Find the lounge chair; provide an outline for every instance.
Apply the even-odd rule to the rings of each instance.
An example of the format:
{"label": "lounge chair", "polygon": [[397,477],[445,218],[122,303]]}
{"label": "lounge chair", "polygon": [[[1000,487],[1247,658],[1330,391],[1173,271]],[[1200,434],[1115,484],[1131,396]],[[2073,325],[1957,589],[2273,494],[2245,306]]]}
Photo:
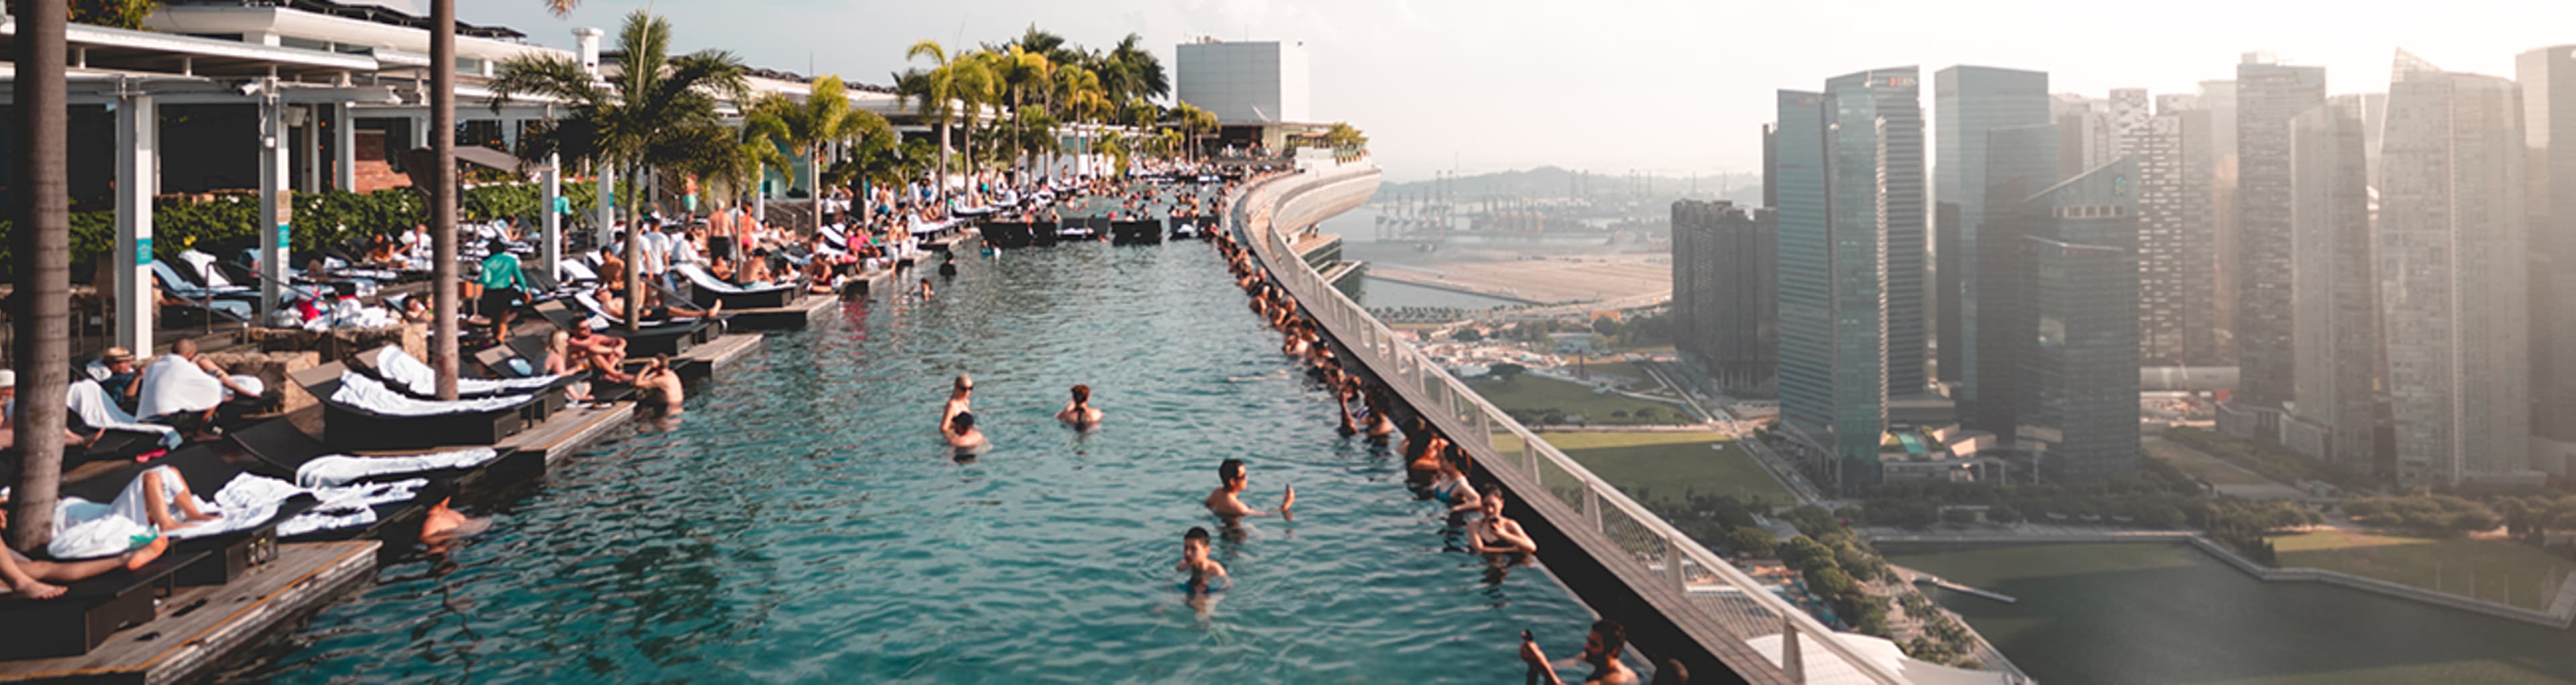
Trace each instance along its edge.
{"label": "lounge chair", "polygon": [[[436,400],[436,371],[397,346],[388,345],[354,355],[349,361],[350,368],[384,382],[388,388],[417,399]],[[458,400],[521,395],[537,395],[540,401],[529,405],[529,421],[541,421],[565,404],[565,388],[578,379],[566,376],[540,376],[498,379],[461,377],[457,379]]]}
{"label": "lounge chair", "polygon": [[728,308],[740,309],[784,307],[793,302],[801,295],[803,287],[796,283],[786,283],[756,288],[748,288],[723,281],[695,264],[678,264],[672,267],[691,282],[691,301],[701,307],[712,307],[720,302]]}
{"label": "lounge chair", "polygon": [[492,445],[524,428],[525,406],[540,400],[535,394],[452,401],[422,400],[408,397],[365,375],[349,371],[338,361],[291,374],[293,378],[324,405],[325,442],[351,450],[415,450],[452,445]]}
{"label": "lounge chair", "polygon": [[167,553],[139,569],[114,571],[81,581],[62,584],[67,590],[61,597],[39,600],[10,595],[0,598],[0,660],[36,659],[84,655],[107,641],[117,631],[151,621],[157,616],[155,596],[176,587],[174,576],[181,569],[199,563],[209,555],[205,552]]}
{"label": "lounge chair", "polygon": [[[401,454],[349,455],[346,450],[334,449],[283,419],[259,423],[228,435],[231,441],[259,460],[249,468],[250,472],[307,486],[381,482],[424,477],[436,479],[461,477],[497,460],[501,455],[484,448]],[[382,460],[389,465],[415,468],[359,469],[333,468],[350,460]]]}
{"label": "lounge chair", "polygon": [[[252,568],[274,559],[278,525],[311,508],[316,503],[308,497],[283,503],[263,521],[226,532],[196,537],[172,538],[168,552],[198,555],[197,561],[175,570],[172,581],[179,586],[219,585],[229,583]],[[180,475],[191,492],[200,499],[210,500],[244,470],[224,458],[222,450],[212,443],[196,443],[151,463],[132,465],[61,487],[60,494],[100,503],[112,502],[127,485],[150,469],[168,467]]]}

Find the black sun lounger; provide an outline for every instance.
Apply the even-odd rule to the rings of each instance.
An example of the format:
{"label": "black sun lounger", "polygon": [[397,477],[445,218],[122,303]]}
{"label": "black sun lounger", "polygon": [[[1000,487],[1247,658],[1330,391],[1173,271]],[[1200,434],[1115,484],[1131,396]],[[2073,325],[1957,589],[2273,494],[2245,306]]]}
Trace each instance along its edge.
{"label": "black sun lounger", "polygon": [[785,307],[801,296],[804,287],[798,283],[787,283],[756,288],[747,288],[722,281],[694,264],[679,264],[672,267],[691,282],[691,301],[700,307],[712,307],[721,302],[726,308],[740,309]]}
{"label": "black sun lounger", "polygon": [[[200,555],[200,559],[177,570],[172,581],[179,586],[218,585],[229,583],[250,569],[276,558],[277,526],[317,504],[311,497],[298,497],[281,504],[271,518],[253,527],[210,536],[172,540],[168,552]],[[216,443],[198,443],[185,446],[167,456],[146,464],[129,465],[101,476],[62,486],[60,494],[102,503],[111,502],[136,478],[151,468],[168,467],[178,472],[196,498],[210,500],[244,470],[227,459]]]}
{"label": "black sun lounger", "polygon": [[0,660],[34,659],[76,656],[89,653],[117,631],[151,621],[156,617],[155,596],[174,587],[176,571],[206,559],[206,552],[179,553],[166,551],[161,557],[137,570],[120,569],[78,582],[61,584],[67,593],[51,599],[29,599],[14,594],[0,598]]}
{"label": "black sun lounger", "polygon": [[[531,423],[543,420],[565,405],[566,388],[579,379],[572,376],[563,376],[544,386],[519,387],[494,379],[459,377],[458,382],[458,399],[474,399],[520,395],[536,395],[539,401],[529,405],[527,418]],[[436,400],[434,387],[424,388],[414,380],[406,380],[389,370],[380,367],[377,362],[388,349],[408,358],[408,353],[392,346],[383,346],[353,355],[346,364],[349,368],[384,383],[389,388],[408,397],[425,400]],[[414,359],[414,363],[425,369],[426,364]]]}
{"label": "black sun lounger", "polygon": [[[335,394],[348,383],[378,383],[361,375],[346,375],[345,365],[335,362],[291,374],[294,380],[321,403],[324,409],[324,442],[350,450],[419,450],[445,446],[475,446],[495,444],[525,427],[524,406],[537,400],[537,396],[517,396],[517,401],[486,408],[460,408],[441,410],[442,401],[413,400],[417,412],[393,413],[340,401]],[[464,400],[459,402],[485,402],[489,400]]]}
{"label": "black sun lounger", "polygon": [[[699,321],[643,326],[639,331],[624,331],[622,326],[614,325],[600,332],[623,338],[629,341],[627,355],[631,358],[649,357],[658,354],[666,354],[676,357],[683,354],[694,345],[712,338],[713,327]],[[566,307],[564,301],[553,301],[540,304],[536,310],[557,328],[569,331],[575,327],[587,325],[588,315]]]}

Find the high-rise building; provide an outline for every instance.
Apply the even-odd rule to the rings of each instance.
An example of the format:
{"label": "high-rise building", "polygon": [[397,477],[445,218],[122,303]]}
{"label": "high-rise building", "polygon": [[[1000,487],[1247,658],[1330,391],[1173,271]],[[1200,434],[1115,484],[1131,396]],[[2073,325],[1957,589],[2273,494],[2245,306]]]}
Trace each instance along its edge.
{"label": "high-rise building", "polygon": [[1777,362],[1777,300],[1774,294],[1777,257],[1775,212],[1771,209],[1740,207],[1726,201],[1676,201],[1671,207],[1673,288],[1672,308],[1681,349],[1702,358],[1726,389],[1759,391],[1770,387]]}
{"label": "high-rise building", "polygon": [[2539,468],[2563,476],[2576,464],[2576,272],[2576,247],[2576,44],[2528,50],[2517,58],[2517,81],[2521,90],[2527,175],[2525,199],[2530,253],[2531,319],[2535,452]]}
{"label": "high-rise building", "polygon": [[1918,68],[1909,66],[1877,69],[1834,77],[1826,82],[1826,94],[1833,102],[1835,178],[1833,188],[1838,222],[1845,217],[1875,223],[1885,242],[1886,382],[1889,396],[1913,396],[1928,393],[1929,323],[1925,316],[1930,292],[1925,283],[1928,251],[1926,152]]}
{"label": "high-rise building", "polygon": [[1986,195],[1987,216],[1976,254],[1968,256],[1976,262],[1976,280],[1968,285],[1976,293],[1975,306],[1967,318],[1978,332],[1969,351],[1975,361],[1964,389],[1972,392],[1959,409],[1969,427],[2002,436],[2014,436],[2022,407],[2020,391],[2027,349],[2028,325],[2024,317],[2028,270],[2026,237],[2052,234],[2048,212],[2033,212],[2031,199],[2057,184],[2058,127],[2052,123],[1990,129],[1985,141],[1988,164]]}
{"label": "high-rise building", "polygon": [[2347,95],[2293,118],[2291,154],[2294,345],[2297,360],[2292,418],[2282,429],[2283,442],[2295,450],[2365,473],[2377,472],[2378,361],[2381,353],[2369,207],[2364,115],[2366,107],[2360,96]]}
{"label": "high-rise building", "polygon": [[1968,402],[1973,396],[1975,322],[1965,314],[1973,310],[1976,259],[1988,187],[1987,135],[1992,129],[2050,124],[2047,73],[1980,66],[1954,66],[1935,73],[1936,162],[1934,167],[1936,211],[1945,221],[1936,222],[1936,290],[1938,370],[1940,379],[1957,384],[1956,399]]}
{"label": "high-rise building", "polygon": [[2210,178],[2210,201],[2214,219],[2211,232],[2213,284],[2212,326],[2217,339],[2215,352],[2220,363],[2233,365],[2236,361],[2234,338],[2238,292],[2235,259],[2239,216],[2237,200],[2237,115],[2236,84],[2231,80],[2212,80],[2199,82],[2195,108],[2209,112],[2207,172]]}
{"label": "high-rise building", "polygon": [[2058,126],[2060,136],[2057,146],[2060,161],[2058,171],[2059,179],[2072,178],[2114,158],[2115,146],[2108,101],[2077,94],[2062,93],[2051,96],[2051,119]]}
{"label": "high-rise building", "polygon": [[2278,64],[2265,55],[2249,54],[2237,70],[2237,204],[2237,319],[2234,333],[2241,376],[2234,401],[2254,408],[2277,409],[2293,396],[2295,362],[2292,341],[2290,120],[2323,104],[2327,77],[2322,67],[2301,67]]}
{"label": "high-rise building", "polygon": [[1908,67],[1857,73],[1828,80],[1826,92],[1780,91],[1772,147],[1778,202],[1779,391],[1783,422],[1825,445],[1835,459],[1835,482],[1846,490],[1879,481],[1878,450],[1891,390],[1919,392],[1925,387],[1922,268],[1924,222],[1923,141],[1915,69]]}
{"label": "high-rise building", "polygon": [[2139,137],[2145,133],[2148,122],[2153,113],[2147,91],[2143,89],[2113,89],[2107,101],[2107,118],[2112,142],[2110,155],[2115,158],[2134,154]]}
{"label": "high-rise building", "polygon": [[2135,472],[2139,464],[2138,209],[2133,161],[2124,157],[2043,191],[2024,203],[2023,216],[2031,218],[2035,232],[2022,238],[2024,269],[2019,364],[2020,421],[2015,434],[2022,445],[2037,452],[2041,477],[2060,482],[2095,482]]}
{"label": "high-rise building", "polygon": [[2515,83],[2501,78],[2445,72],[2401,50],[2396,57],[2383,150],[2381,210],[2377,231],[2397,476],[2405,484],[2440,484],[2523,476],[2531,473],[2528,321],[2523,115]]}
{"label": "high-rise building", "polygon": [[2218,362],[2214,311],[2216,249],[2214,243],[2215,208],[2211,200],[2211,117],[2208,111],[2189,108],[2187,95],[2184,99],[2161,99],[2164,108],[2152,115],[2132,147],[2137,176],[2140,229],[2141,354],[2143,362],[2152,366],[2208,365]]}
{"label": "high-rise building", "polygon": [[1178,101],[1190,103],[1215,115],[1222,123],[1311,122],[1309,54],[1302,41],[1221,41],[1209,37],[1176,46],[1173,86]]}

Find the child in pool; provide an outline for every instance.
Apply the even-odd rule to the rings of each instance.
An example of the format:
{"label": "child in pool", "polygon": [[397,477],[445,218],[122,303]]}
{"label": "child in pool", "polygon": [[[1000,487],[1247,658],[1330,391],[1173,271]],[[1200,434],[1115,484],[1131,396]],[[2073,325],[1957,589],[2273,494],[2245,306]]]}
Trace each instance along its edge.
{"label": "child in pool", "polygon": [[1222,565],[1210,559],[1210,532],[1203,527],[1194,526],[1185,533],[1184,540],[1183,557],[1175,569],[1191,574],[1184,584],[1186,590],[1193,594],[1207,594],[1222,591],[1230,586],[1230,577]]}

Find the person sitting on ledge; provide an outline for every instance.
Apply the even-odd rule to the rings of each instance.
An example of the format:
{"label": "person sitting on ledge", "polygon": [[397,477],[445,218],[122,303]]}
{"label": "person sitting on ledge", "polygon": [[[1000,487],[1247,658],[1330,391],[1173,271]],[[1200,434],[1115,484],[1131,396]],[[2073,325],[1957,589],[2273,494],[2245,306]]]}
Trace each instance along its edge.
{"label": "person sitting on ledge", "polygon": [[1242,518],[1274,515],[1293,520],[1291,509],[1296,498],[1293,485],[1288,486],[1278,507],[1270,510],[1256,510],[1243,503],[1238,497],[1248,485],[1248,475],[1245,463],[1239,459],[1228,458],[1219,465],[1220,486],[1212,491],[1205,501],[1207,508],[1230,525],[1238,522]]}
{"label": "person sitting on ledge", "polygon": [[[60,597],[67,589],[54,583],[74,583],[121,569],[137,569],[160,557],[167,550],[168,538],[155,535],[149,543],[116,556],[80,561],[42,561],[25,557],[13,549],[0,548],[0,581],[4,581],[9,592],[25,599],[43,600]],[[9,498],[5,489],[0,489],[0,531],[7,531]]]}
{"label": "person sitting on ledge", "polygon": [[1060,421],[1078,428],[1096,427],[1100,423],[1105,413],[1100,410],[1089,406],[1091,391],[1088,385],[1076,384],[1070,389],[1071,399],[1067,407],[1056,415]]}
{"label": "person sitting on ledge", "polygon": [[1640,681],[1636,674],[1619,661],[1619,655],[1625,645],[1624,627],[1614,620],[1605,618],[1595,622],[1587,634],[1584,648],[1578,656],[1552,664],[1537,645],[1532,635],[1524,630],[1519,655],[1527,666],[1526,684],[1564,685],[1564,681],[1554,672],[1557,667],[1581,663],[1589,665],[1594,672],[1584,681],[1585,685],[1634,685]]}
{"label": "person sitting on ledge", "polygon": [[[612,383],[627,383],[633,378],[620,369],[626,358],[627,340],[593,332],[587,325],[575,325],[569,333],[558,331],[556,335],[564,335],[574,365],[591,369],[599,374],[600,380]],[[556,365],[550,360],[548,366],[548,373],[556,373]]]}

